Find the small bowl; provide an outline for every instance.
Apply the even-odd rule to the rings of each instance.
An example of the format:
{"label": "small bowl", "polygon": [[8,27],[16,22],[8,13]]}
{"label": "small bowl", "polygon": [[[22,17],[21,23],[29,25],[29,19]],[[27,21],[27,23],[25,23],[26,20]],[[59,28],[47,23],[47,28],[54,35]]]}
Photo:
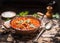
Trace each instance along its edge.
{"label": "small bowl", "polygon": [[16,13],[12,11],[5,11],[7,12],[3,12],[1,15],[2,17],[7,18],[11,18],[17,15],[16,14]]}

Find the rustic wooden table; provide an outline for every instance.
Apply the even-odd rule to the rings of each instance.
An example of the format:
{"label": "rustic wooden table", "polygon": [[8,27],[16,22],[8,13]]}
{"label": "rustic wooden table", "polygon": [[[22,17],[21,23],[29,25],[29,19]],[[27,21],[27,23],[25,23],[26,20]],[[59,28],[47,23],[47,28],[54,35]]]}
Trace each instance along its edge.
{"label": "rustic wooden table", "polygon": [[[44,24],[47,22],[51,20],[52,22],[53,20],[52,24],[53,22],[52,28],[50,30],[46,30],[38,40],[38,43],[52,43],[56,43],[56,42],[57,41],[54,42],[54,39],[56,39],[60,40],[60,37],[60,36],[59,36],[60,34],[59,33],[60,31],[60,20],[58,19],[51,19],[43,18],[42,22],[42,26],[46,26]],[[60,42],[58,42],[57,43],[59,43],[60,43]],[[56,35],[58,34],[59,34],[59,35]],[[58,37],[59,37],[58,39],[57,37]]]}
{"label": "rustic wooden table", "polygon": [[[42,25],[40,26],[44,27],[46,25],[44,24],[50,21],[53,21],[53,25],[51,29],[50,30],[46,30],[41,36],[40,38],[39,36],[38,43],[57,43],[55,42],[60,43],[60,20],[58,19],[51,19],[43,18],[42,21]],[[16,36],[15,34],[13,35],[12,33],[8,33],[12,31],[9,31],[7,32],[3,31],[3,34],[0,30],[0,34],[1,32],[0,37],[0,42],[4,43],[2,42],[9,43],[33,43],[32,40],[37,36],[39,32],[36,33],[31,35],[25,36],[20,36],[22,35]],[[2,29],[0,29],[1,31]],[[4,30],[5,29],[3,29],[3,30]]]}

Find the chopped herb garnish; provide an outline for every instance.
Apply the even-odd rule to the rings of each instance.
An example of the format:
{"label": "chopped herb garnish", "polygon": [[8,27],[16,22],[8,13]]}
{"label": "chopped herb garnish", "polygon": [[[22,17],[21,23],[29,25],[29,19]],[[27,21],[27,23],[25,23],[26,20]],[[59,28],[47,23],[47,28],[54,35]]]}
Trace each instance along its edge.
{"label": "chopped herb garnish", "polygon": [[25,21],[21,20],[20,19],[19,24],[21,24]]}
{"label": "chopped herb garnish", "polygon": [[6,21],[10,20],[10,18],[5,18],[7,19],[3,19]]}
{"label": "chopped herb garnish", "polygon": [[39,17],[41,16],[35,13],[32,15],[37,18],[41,18]]}
{"label": "chopped herb garnish", "polygon": [[27,18],[26,23],[30,23],[30,19],[28,19]]}
{"label": "chopped herb garnish", "polygon": [[53,18],[55,18],[59,19],[59,15],[60,16],[57,12],[54,16],[53,14]]}
{"label": "chopped herb garnish", "polygon": [[34,24],[30,24],[30,27],[35,28]]}

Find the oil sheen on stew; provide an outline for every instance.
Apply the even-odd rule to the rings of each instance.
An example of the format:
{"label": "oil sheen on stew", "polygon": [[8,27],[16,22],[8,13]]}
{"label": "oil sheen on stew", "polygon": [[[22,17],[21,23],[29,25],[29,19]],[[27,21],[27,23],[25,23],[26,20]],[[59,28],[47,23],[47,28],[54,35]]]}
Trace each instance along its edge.
{"label": "oil sheen on stew", "polygon": [[15,28],[13,29],[24,30],[31,30],[35,29],[40,26],[40,21],[36,19],[28,17],[18,17],[14,19],[11,21],[11,27]]}

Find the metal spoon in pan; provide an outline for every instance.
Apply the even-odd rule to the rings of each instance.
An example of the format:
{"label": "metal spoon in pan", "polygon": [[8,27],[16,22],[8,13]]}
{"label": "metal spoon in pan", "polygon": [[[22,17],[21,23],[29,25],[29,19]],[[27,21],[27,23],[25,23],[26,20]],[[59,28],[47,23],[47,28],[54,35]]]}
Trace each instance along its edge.
{"label": "metal spoon in pan", "polygon": [[52,26],[52,22],[50,22],[46,24],[45,28],[43,28],[43,29],[33,41],[33,43],[39,43],[37,41],[42,34],[47,30],[50,30]]}

